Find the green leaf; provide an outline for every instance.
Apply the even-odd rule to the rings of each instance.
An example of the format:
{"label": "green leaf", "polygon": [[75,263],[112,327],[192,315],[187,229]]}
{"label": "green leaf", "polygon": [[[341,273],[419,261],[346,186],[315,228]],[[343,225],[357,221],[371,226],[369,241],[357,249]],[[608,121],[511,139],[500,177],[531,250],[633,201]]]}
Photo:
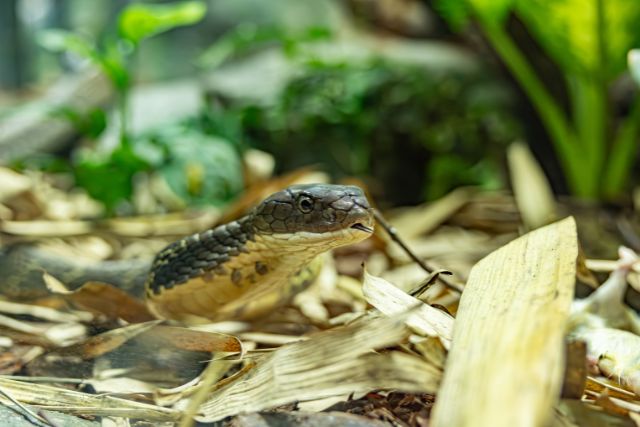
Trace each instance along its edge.
{"label": "green leaf", "polygon": [[513,5],[514,0],[468,0],[468,2],[474,12],[484,21],[491,24],[502,24],[506,18]]}
{"label": "green leaf", "polygon": [[81,57],[96,61],[98,60],[98,55],[95,46],[92,41],[77,34],[67,31],[59,29],[52,29],[40,32],[37,37],[38,43],[46,49],[55,52],[71,52]]}
{"label": "green leaf", "polygon": [[490,24],[502,24],[512,7],[515,0],[436,0],[434,6],[444,19],[447,20],[454,30],[459,30],[466,24],[469,18],[473,15]]}
{"label": "green leaf", "polygon": [[136,173],[149,169],[149,164],[136,153],[127,145],[121,145],[109,154],[86,150],[77,152],[74,161],[74,172],[77,185],[86,189],[91,197],[102,202],[109,212],[113,212],[118,206],[130,200],[133,192],[133,178]]}
{"label": "green leaf", "polygon": [[566,72],[576,72],[593,76],[600,76],[610,81],[626,69],[626,56],[628,51],[640,44],[640,32],[637,27],[640,20],[640,2],[625,0],[518,0],[516,8],[518,14],[548,53]]}
{"label": "green leaf", "polygon": [[188,203],[212,204],[219,205],[227,202],[241,191],[243,186],[242,166],[239,154],[231,142],[224,139],[202,133],[194,129],[177,126],[164,132],[161,138],[167,153],[167,162],[158,169],[175,194]]}
{"label": "green leaf", "polygon": [[635,81],[637,85],[640,85],[640,49],[634,49],[629,52],[627,58],[629,68],[631,75]]}
{"label": "green leaf", "polygon": [[110,79],[114,85],[119,91],[124,92],[129,88],[130,78],[130,74],[127,65],[125,55],[130,52],[123,53],[123,49],[120,49],[118,44],[114,42],[115,43],[107,43],[106,48],[99,60],[99,64],[103,71]]}
{"label": "green leaf", "polygon": [[434,7],[439,14],[445,19],[454,30],[458,31],[466,24],[469,19],[470,10],[466,0],[435,0]]}
{"label": "green leaf", "polygon": [[53,112],[54,116],[59,116],[68,120],[76,129],[80,133],[92,139],[97,139],[105,129],[107,124],[106,112],[100,108],[95,108],[88,111],[81,111],[65,106]]}
{"label": "green leaf", "polygon": [[167,31],[176,27],[193,24],[201,20],[204,16],[206,12],[206,7],[205,3],[198,1],[188,1],[156,5],[135,3],[130,5],[124,9],[120,16],[119,25],[119,30],[122,37],[136,44],[145,38]]}

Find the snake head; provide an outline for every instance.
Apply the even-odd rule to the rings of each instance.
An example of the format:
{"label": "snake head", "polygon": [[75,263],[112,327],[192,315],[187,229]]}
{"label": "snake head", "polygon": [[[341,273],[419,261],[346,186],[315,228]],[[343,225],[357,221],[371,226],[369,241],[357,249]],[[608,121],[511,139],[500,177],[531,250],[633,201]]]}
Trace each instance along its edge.
{"label": "snake head", "polygon": [[332,246],[339,246],[364,239],[372,235],[374,222],[373,212],[361,188],[354,186],[319,184],[291,186],[268,197],[256,207],[252,213],[256,232],[266,235],[270,235],[274,238],[292,240],[300,239],[305,242],[332,241]]}

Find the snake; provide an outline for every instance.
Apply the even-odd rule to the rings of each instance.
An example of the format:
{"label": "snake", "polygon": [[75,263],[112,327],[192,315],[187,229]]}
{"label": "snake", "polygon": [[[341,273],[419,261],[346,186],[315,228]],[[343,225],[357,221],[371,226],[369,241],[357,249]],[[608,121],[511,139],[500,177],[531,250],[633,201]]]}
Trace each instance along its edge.
{"label": "snake", "polygon": [[115,285],[135,296],[143,297],[150,311],[159,318],[183,321],[202,319],[217,321],[232,319],[245,320],[257,319],[285,304],[314,282],[322,266],[321,255],[334,248],[359,242],[371,236],[374,230],[373,211],[363,191],[358,186],[325,184],[304,184],[290,186],[267,197],[245,215],[235,220],[180,239],[163,248],[151,262],[135,260],[106,261],[90,264],[58,255],[29,244],[11,245],[0,250],[0,291],[6,297],[18,299],[37,298],[46,292],[42,276],[44,271],[74,289],[89,281],[100,281]]}

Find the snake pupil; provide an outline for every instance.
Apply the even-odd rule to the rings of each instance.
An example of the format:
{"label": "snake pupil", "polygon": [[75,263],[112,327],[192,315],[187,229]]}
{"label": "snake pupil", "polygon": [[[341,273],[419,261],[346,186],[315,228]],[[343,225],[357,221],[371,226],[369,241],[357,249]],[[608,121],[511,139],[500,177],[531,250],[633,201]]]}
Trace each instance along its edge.
{"label": "snake pupil", "polygon": [[300,210],[304,213],[310,213],[313,209],[313,203],[311,199],[307,197],[303,197],[299,199],[298,204]]}

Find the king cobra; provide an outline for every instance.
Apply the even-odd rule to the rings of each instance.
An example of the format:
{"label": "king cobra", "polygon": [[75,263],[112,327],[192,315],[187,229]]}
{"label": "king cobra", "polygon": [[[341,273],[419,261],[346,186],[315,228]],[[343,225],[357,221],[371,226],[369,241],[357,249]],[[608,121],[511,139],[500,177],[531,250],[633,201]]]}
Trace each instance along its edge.
{"label": "king cobra", "polygon": [[330,249],[364,240],[372,234],[374,222],[373,212],[361,189],[354,186],[311,184],[291,186],[268,197],[246,215],[235,221],[186,237],[171,244],[157,254],[151,265],[132,261],[109,261],[90,266],[40,250],[29,245],[19,245],[6,248],[0,253],[0,292],[8,297],[25,298],[37,296],[43,290],[42,275],[44,270],[73,288],[89,280],[112,283],[136,295],[143,294],[151,311],[160,318],[186,320],[196,317],[217,321],[228,319],[255,319],[290,301],[293,296],[306,288],[315,280],[321,265],[318,256]]}

